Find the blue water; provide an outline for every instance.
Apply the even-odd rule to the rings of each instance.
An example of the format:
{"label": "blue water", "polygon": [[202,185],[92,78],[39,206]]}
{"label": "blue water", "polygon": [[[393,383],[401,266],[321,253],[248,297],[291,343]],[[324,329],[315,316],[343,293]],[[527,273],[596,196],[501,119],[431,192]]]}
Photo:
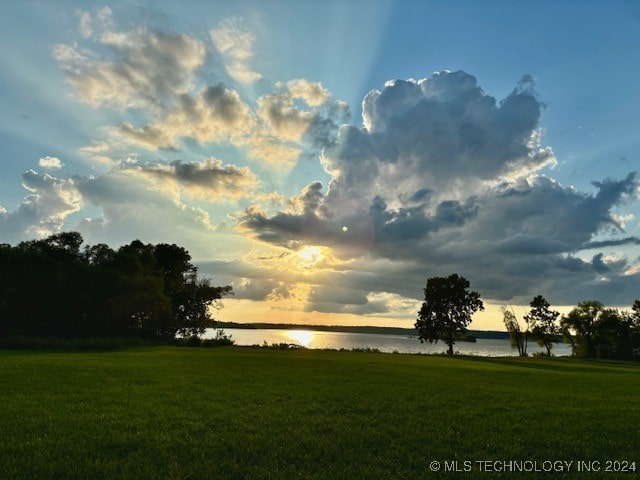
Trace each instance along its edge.
{"label": "blue water", "polygon": [[[399,335],[373,334],[303,330],[250,329],[224,329],[225,333],[231,336],[237,345],[244,346],[287,343],[301,346],[312,349],[338,349],[370,348],[389,353],[446,353],[447,347],[444,343],[440,342],[436,344],[422,343],[416,338],[411,338]],[[512,349],[508,340],[484,339],[478,339],[476,343],[466,342],[459,342],[454,345],[454,352],[458,354],[493,357],[504,356],[517,356],[517,350]],[[571,348],[569,344],[555,344],[551,354],[558,356],[566,356],[571,354]],[[528,349],[529,354],[544,351],[533,342],[529,342]],[[215,330],[210,330],[203,338],[212,338],[215,334]]]}

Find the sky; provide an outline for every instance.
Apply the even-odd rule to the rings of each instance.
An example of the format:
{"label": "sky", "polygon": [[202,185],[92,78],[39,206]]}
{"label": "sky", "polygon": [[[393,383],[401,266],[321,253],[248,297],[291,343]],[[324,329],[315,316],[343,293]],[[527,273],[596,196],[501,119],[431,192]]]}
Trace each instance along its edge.
{"label": "sky", "polygon": [[115,248],[136,239],[149,243],[175,243],[188,249],[201,275],[235,288],[215,316],[222,321],[414,326],[427,278],[455,273],[466,277],[485,302],[486,310],[475,315],[471,329],[504,329],[499,308],[510,304],[520,311],[538,294],[563,312],[580,301],[596,299],[610,306],[629,307],[640,295],[640,114],[640,54],[640,3],[629,1],[321,1],[112,1],[5,1],[0,7],[0,206],[0,242],[13,243],[71,230],[80,231],[87,244],[106,243]]}

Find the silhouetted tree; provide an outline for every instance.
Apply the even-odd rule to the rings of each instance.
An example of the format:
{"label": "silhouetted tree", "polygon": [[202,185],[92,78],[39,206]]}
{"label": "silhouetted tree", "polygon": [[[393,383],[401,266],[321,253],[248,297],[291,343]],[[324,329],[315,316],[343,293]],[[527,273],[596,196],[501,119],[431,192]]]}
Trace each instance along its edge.
{"label": "silhouetted tree", "polygon": [[213,326],[210,310],[224,296],[231,293],[231,286],[217,287],[207,280],[199,280],[190,256],[184,248],[167,244],[149,245],[136,240],[115,251],[103,244],[88,246],[81,252],[82,238],[78,232],[65,232],[42,239],[22,242],[15,247],[5,244],[0,245],[0,335],[18,335],[47,337],[134,336],[153,338],[172,338],[177,334],[200,335],[206,327]]}
{"label": "silhouetted tree", "polygon": [[229,286],[219,287],[212,286],[210,280],[197,280],[197,268],[191,262],[191,257],[185,249],[174,244],[159,244],[154,247],[154,253],[163,276],[166,295],[172,299],[172,315],[178,328],[176,332],[183,336],[196,336],[202,334],[206,328],[213,327],[215,323],[210,314],[210,309],[214,304],[214,302],[231,293],[233,289]]}
{"label": "silhouetted tree", "polygon": [[601,313],[596,324],[596,328],[594,341],[595,349],[596,358],[627,359],[633,358],[632,335],[632,323],[629,315],[614,308],[605,308]]}
{"label": "silhouetted tree", "polygon": [[467,326],[471,321],[471,317],[477,310],[485,310],[479,293],[468,290],[470,284],[468,280],[456,274],[452,274],[448,277],[432,277],[427,280],[426,288],[424,288],[425,300],[421,308],[415,325],[421,342],[427,341],[431,343],[442,339],[448,346],[448,354],[452,354],[456,336],[464,335]]}
{"label": "silhouetted tree", "polygon": [[561,325],[566,338],[571,342],[572,346],[573,354],[577,356],[592,358],[596,357],[596,351],[595,338],[597,331],[597,322],[604,309],[604,305],[598,301],[586,301],[580,303],[565,316],[561,320]]}
{"label": "silhouetted tree", "polygon": [[532,330],[532,336],[536,341],[539,346],[544,346],[547,352],[547,356],[551,356],[551,351],[553,344],[558,342],[558,338],[561,333],[560,327],[556,321],[560,314],[559,312],[550,310],[550,303],[542,296],[538,294],[530,303],[531,308],[528,314],[523,317]]}
{"label": "silhouetted tree", "polygon": [[629,320],[631,327],[631,337],[632,353],[632,357],[636,359],[640,359],[640,300],[635,300],[630,313],[629,314]]}
{"label": "silhouetted tree", "polygon": [[527,356],[528,338],[530,333],[529,328],[529,324],[525,316],[525,320],[527,326],[526,330],[522,330],[514,312],[513,309],[510,310],[503,306],[500,311],[503,313],[503,320],[509,335],[512,348],[517,348],[519,356]]}
{"label": "silhouetted tree", "polygon": [[566,336],[572,344],[573,352],[576,356],[592,358],[608,358],[627,359],[640,358],[640,302],[636,301],[632,307],[631,312],[622,311],[612,308],[606,308],[602,303],[595,301],[590,301],[581,303],[562,319],[562,325]]}

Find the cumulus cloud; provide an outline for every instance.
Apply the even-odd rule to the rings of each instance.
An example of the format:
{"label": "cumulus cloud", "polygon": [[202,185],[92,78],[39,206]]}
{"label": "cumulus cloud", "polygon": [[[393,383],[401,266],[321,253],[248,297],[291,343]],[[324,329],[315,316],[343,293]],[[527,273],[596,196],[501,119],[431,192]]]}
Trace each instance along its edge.
{"label": "cumulus cloud", "polygon": [[[543,108],[530,77],[525,77],[501,103],[483,92],[473,77],[463,72],[445,72],[420,81],[389,81],[382,91],[372,90],[363,101],[363,128],[343,126],[336,141],[324,150],[322,162],[332,178],[326,191],[318,181],[308,185],[280,211],[269,211],[255,205],[238,215],[238,228],[262,242],[294,250],[310,245],[327,246],[341,259],[358,259],[350,270],[341,272],[335,283],[346,288],[360,282],[360,301],[366,293],[387,292],[408,297],[418,297],[425,277],[456,272],[470,277],[489,299],[507,300],[545,290],[557,292],[557,301],[578,302],[582,286],[601,283],[605,269],[609,283],[633,282],[635,273],[626,258],[600,256],[599,251],[585,259],[578,255],[583,249],[635,243],[635,237],[594,241],[598,235],[623,233],[625,217],[612,212],[637,197],[639,181],[633,172],[623,179],[593,182],[595,193],[579,192],[539,173],[542,168],[556,163],[551,149],[542,145],[538,119]],[[345,302],[333,307],[327,298],[319,298],[307,307],[313,309],[344,311]]]}
{"label": "cumulus cloud", "polygon": [[251,83],[263,78],[261,74],[252,70],[249,64],[254,55],[253,50],[253,45],[255,41],[255,35],[246,28],[242,19],[238,17],[233,17],[222,21],[215,29],[210,32],[211,39],[224,60],[227,72],[231,78],[241,83]]}
{"label": "cumulus cloud", "polygon": [[94,145],[81,148],[79,153],[103,165],[111,165],[118,156],[126,155],[132,146],[152,150],[180,151],[189,140],[204,146],[214,144],[231,145],[245,152],[249,159],[277,169],[285,174],[293,168],[303,153],[318,153],[336,140],[339,127],[351,118],[346,103],[332,98],[330,92],[320,83],[301,78],[276,83],[273,91],[263,95],[254,103],[243,100],[238,90],[219,81],[202,87],[202,73],[207,62],[223,63],[232,82],[251,83],[262,77],[248,66],[253,58],[254,35],[239,17],[224,19],[209,35],[219,55],[210,55],[205,42],[191,35],[152,31],[145,27],[121,31],[116,27],[111,10],[107,7],[97,10],[77,10],[80,32],[85,41],[81,44],[59,44],[54,47],[54,55],[80,99],[95,107],[108,106],[129,110],[126,117],[117,125],[106,128],[108,138],[94,140]]}
{"label": "cumulus cloud", "polygon": [[[343,102],[330,99],[330,93],[319,83],[310,82],[303,79],[298,79],[282,84],[277,85],[281,88],[286,87],[284,91],[267,94],[258,99],[258,115],[264,122],[273,135],[285,141],[297,142],[306,141],[318,147],[323,148],[328,146],[334,142],[340,127],[350,120],[350,112],[347,105]],[[305,101],[310,110],[301,108],[294,102],[297,98]]]}
{"label": "cumulus cloud", "polygon": [[33,170],[29,170],[22,174],[22,185],[29,193],[13,212],[8,212],[3,207],[0,211],[0,237],[2,241],[13,242],[27,238],[40,237],[60,232],[63,227],[68,216],[81,209],[83,202],[74,180],[57,178],[45,173],[39,173]]}
{"label": "cumulus cloud", "polygon": [[179,95],[175,105],[164,118],[138,128],[126,122],[121,124],[114,130],[115,134],[131,143],[138,144],[149,149],[165,149],[174,150],[178,149],[178,140],[184,137],[194,139],[201,143],[227,141],[233,139],[237,142],[242,142],[250,133],[254,127],[255,121],[249,107],[241,100],[237,91],[226,88],[222,83],[203,88],[195,97],[188,94]]}
{"label": "cumulus cloud", "polygon": [[[108,8],[76,12],[84,44],[55,45],[54,54],[79,98],[96,107],[136,108],[107,131],[110,136],[78,151],[111,169],[97,178],[75,177],[60,180],[46,174],[25,173],[22,180],[29,193],[13,213],[0,207],[0,223],[4,235],[59,231],[70,215],[88,203],[102,210],[102,216],[83,220],[78,228],[96,238],[129,241],[133,231],[149,232],[149,240],[173,240],[173,231],[205,241],[212,232],[257,240],[261,247],[274,250],[275,261],[250,259],[220,266],[225,275],[242,279],[237,285],[240,298],[292,303],[305,310],[376,315],[412,315],[407,301],[419,299],[425,277],[455,272],[468,277],[485,298],[502,301],[548,292],[553,303],[573,302],[594,296],[607,302],[630,299],[640,275],[639,262],[618,252],[638,244],[640,239],[625,234],[625,226],[634,218],[620,210],[638,197],[638,176],[594,181],[592,191],[584,192],[562,185],[543,173],[557,164],[553,150],[545,144],[539,121],[545,106],[536,92],[534,77],[524,76],[505,99],[497,100],[480,87],[475,77],[464,72],[441,72],[419,80],[391,80],[362,99],[362,126],[350,125],[350,110],[320,83],[300,78],[277,83],[253,102],[244,99],[232,83],[250,84],[262,78],[252,67],[256,38],[239,17],[221,21],[204,42],[192,35],[154,32],[142,27],[119,32]],[[330,182],[311,181],[291,198],[267,202],[256,177],[248,168],[227,165],[213,157],[199,163],[179,160],[148,162],[113,160],[128,155],[133,147],[177,152],[192,141],[206,148],[216,145],[243,151],[249,159],[288,173],[302,155],[319,154],[321,165],[330,176]],[[249,196],[257,203],[236,214],[237,226],[213,223],[207,210],[185,204],[185,198],[217,202]],[[221,62],[229,77],[226,84],[216,81],[208,85],[197,80],[207,61]],[[54,169],[63,165],[53,157],[42,157],[40,167]]]}
{"label": "cumulus cloud", "polygon": [[152,32],[142,27],[126,32],[113,31],[110,9],[102,9],[97,13],[79,12],[81,34],[108,49],[113,53],[108,59],[90,50],[80,48],[76,45],[59,44],[54,47],[54,55],[80,99],[95,107],[105,104],[116,107],[125,108],[145,106],[160,106],[171,102],[173,97],[190,90],[195,72],[204,64],[206,53],[205,45],[194,37],[184,34],[175,35]]}
{"label": "cumulus cloud", "polygon": [[[331,98],[331,93],[319,82],[312,82],[305,79],[296,79],[286,82],[286,86],[292,98],[304,100],[310,107],[318,107],[326,103]],[[282,84],[277,86],[283,86]]]}
{"label": "cumulus cloud", "polygon": [[50,156],[46,156],[39,159],[39,167],[47,169],[61,169],[63,166],[63,164],[59,158]]}
{"label": "cumulus cloud", "polygon": [[519,84],[508,97],[499,103],[478,86],[475,77],[460,71],[439,73],[427,79],[388,82],[382,91],[372,90],[363,101],[363,130],[353,126],[342,127],[336,144],[324,152],[325,168],[334,176],[330,195],[338,202],[367,195],[367,202],[372,200],[371,182],[376,181],[374,196],[384,192],[388,199],[407,192],[426,188],[452,196],[458,193],[466,196],[471,190],[484,188],[487,182],[511,178],[536,171],[555,162],[552,150],[541,146],[538,124],[543,105],[527,86]]}
{"label": "cumulus cloud", "polygon": [[314,116],[313,112],[300,110],[294,105],[292,95],[285,93],[277,93],[265,95],[258,99],[258,112],[260,116],[274,134],[283,140],[294,141],[300,141],[303,135],[310,126]]}

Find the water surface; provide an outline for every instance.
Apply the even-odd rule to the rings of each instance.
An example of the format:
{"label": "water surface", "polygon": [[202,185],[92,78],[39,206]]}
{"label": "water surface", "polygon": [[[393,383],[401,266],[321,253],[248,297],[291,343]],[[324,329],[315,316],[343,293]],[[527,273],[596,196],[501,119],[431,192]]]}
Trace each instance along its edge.
{"label": "water surface", "polygon": [[[359,349],[370,348],[389,353],[446,353],[447,347],[444,343],[440,342],[436,344],[422,343],[416,338],[411,338],[400,335],[335,332],[308,330],[259,329],[237,329],[229,328],[224,330],[227,335],[231,335],[236,344],[242,346],[261,345],[265,343],[269,345],[282,343],[293,344],[312,349]],[[458,354],[493,357],[500,356],[517,356],[517,350],[512,349],[508,340],[494,339],[477,339],[477,342],[459,342],[454,345],[454,351]],[[571,354],[571,348],[569,344],[555,344],[551,354],[559,356],[566,356]],[[529,342],[528,349],[529,354],[545,351],[533,342]],[[209,330],[203,338],[210,338],[215,336],[215,330]]]}

